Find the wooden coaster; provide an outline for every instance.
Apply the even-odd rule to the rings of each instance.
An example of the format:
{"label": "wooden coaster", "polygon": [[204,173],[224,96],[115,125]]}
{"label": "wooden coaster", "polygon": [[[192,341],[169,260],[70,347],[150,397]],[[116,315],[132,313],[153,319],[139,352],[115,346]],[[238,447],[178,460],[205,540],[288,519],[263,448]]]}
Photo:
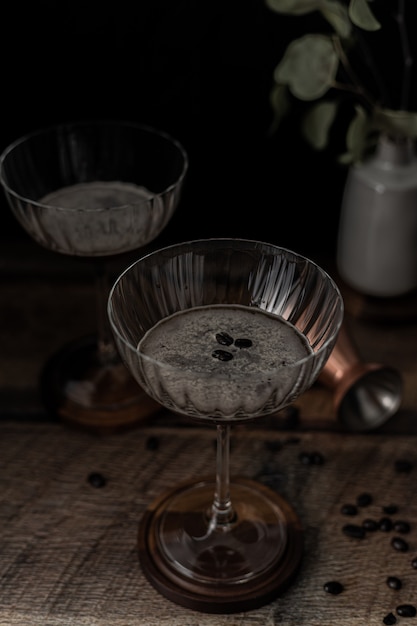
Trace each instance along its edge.
{"label": "wooden coaster", "polygon": [[[166,562],[156,546],[159,542],[158,534],[160,529],[158,521],[169,501],[194,485],[205,484],[203,480],[183,483],[173,490],[167,492],[153,502],[145,513],[139,526],[138,541],[139,559],[144,573],[148,580],[157,591],[175,603],[200,612],[228,614],[256,609],[272,601],[282,593],[294,579],[299,567],[303,551],[303,539],[300,521],[294,510],[285,499],[274,491],[258,482],[244,478],[234,478],[232,485],[241,485],[262,493],[271,503],[272,507],[278,507],[285,530],[286,541],[282,552],[272,566],[257,576],[248,577],[248,581],[229,583],[220,579],[211,585],[182,574]],[[214,482],[210,481],[210,488],[214,492]]]}

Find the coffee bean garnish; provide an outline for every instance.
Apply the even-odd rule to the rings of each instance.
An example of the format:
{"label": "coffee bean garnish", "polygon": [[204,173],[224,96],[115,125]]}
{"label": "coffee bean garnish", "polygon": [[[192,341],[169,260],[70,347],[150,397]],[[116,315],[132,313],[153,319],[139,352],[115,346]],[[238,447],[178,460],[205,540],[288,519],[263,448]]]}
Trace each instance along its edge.
{"label": "coffee bean garnish", "polygon": [[359,495],[358,495],[356,500],[357,506],[361,507],[365,507],[371,504],[372,502],[372,496],[368,493],[363,493]]}
{"label": "coffee bean garnish", "polygon": [[410,604],[404,604],[396,607],[396,611],[399,616],[406,617],[415,617],[417,613],[417,611],[416,607]]}
{"label": "coffee bean garnish", "polygon": [[366,535],[365,529],[361,526],[353,524],[347,524],[342,527],[342,529],[343,533],[348,536],[354,538],[359,539],[363,539]]}
{"label": "coffee bean garnish", "polygon": [[91,472],[88,476],[88,481],[90,485],[96,488],[101,488],[105,486],[107,482],[105,478],[101,473],[95,472]]}
{"label": "coffee bean garnish", "polygon": [[393,524],[392,520],[388,517],[384,517],[379,520],[378,524],[378,528],[382,531],[384,532],[388,532],[392,530],[393,528]]}
{"label": "coffee bean garnish", "polygon": [[212,354],[213,357],[218,359],[218,360],[226,362],[234,358],[232,353],[228,352],[229,351],[222,350],[218,349],[220,350],[214,350]]}
{"label": "coffee bean garnish", "polygon": [[217,342],[221,345],[229,346],[233,344],[233,339],[228,333],[224,332],[220,332],[215,335],[216,339]]}
{"label": "coffee bean garnish", "polygon": [[377,530],[378,529],[378,525],[377,521],[373,519],[368,518],[364,520],[363,520],[362,524],[363,528],[367,531],[373,532]]}
{"label": "coffee bean garnish", "polygon": [[[220,345],[229,346],[233,344],[239,349],[250,348],[253,344],[252,340],[245,338],[239,338],[234,340],[227,332],[223,331],[215,335],[216,340]],[[223,360],[231,360],[230,359],[220,359]]]}
{"label": "coffee bean garnish", "polygon": [[326,583],[325,583],[323,587],[326,592],[333,595],[337,595],[343,592],[344,591],[344,587],[343,586],[340,582],[336,581],[330,581]]}
{"label": "coffee bean garnish", "polygon": [[397,459],[394,464],[395,470],[400,473],[407,473],[411,471],[413,467],[413,465],[409,460],[405,459]]}
{"label": "coffee bean garnish", "polygon": [[252,346],[252,341],[249,339],[243,338],[239,338],[235,340],[234,344],[238,349],[248,348]]}
{"label": "coffee bean garnish", "polygon": [[405,552],[408,551],[409,547],[408,543],[402,538],[400,537],[393,537],[391,541],[391,546],[396,550],[401,552]]}
{"label": "coffee bean garnish", "polygon": [[387,585],[392,589],[398,590],[402,588],[402,584],[401,580],[397,577],[393,576],[389,576],[386,581]]}
{"label": "coffee bean garnish", "polygon": [[383,618],[383,623],[387,626],[391,626],[395,624],[396,624],[397,620],[394,614],[392,612],[388,614]]}
{"label": "coffee bean garnish", "polygon": [[411,565],[413,569],[417,569],[417,557],[416,557],[412,559],[411,564]]}
{"label": "coffee bean garnish", "polygon": [[348,503],[341,506],[341,514],[349,516],[353,516],[357,515],[358,511],[357,506],[352,504]]}
{"label": "coffee bean garnish", "polygon": [[146,449],[149,450],[157,450],[159,446],[159,441],[158,437],[154,436],[149,436],[146,441]]}
{"label": "coffee bean garnish", "polygon": [[395,531],[401,533],[401,534],[405,534],[409,533],[411,528],[409,523],[407,521],[401,520],[396,520],[394,523],[393,527]]}

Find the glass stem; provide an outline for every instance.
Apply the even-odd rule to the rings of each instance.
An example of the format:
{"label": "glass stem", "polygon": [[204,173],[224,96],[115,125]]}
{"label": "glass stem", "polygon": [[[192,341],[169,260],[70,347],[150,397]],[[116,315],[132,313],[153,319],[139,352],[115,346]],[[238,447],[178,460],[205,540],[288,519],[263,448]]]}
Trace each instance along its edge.
{"label": "glass stem", "polygon": [[110,289],[107,267],[104,261],[98,261],[95,265],[95,277],[96,287],[97,309],[98,332],[97,341],[98,357],[100,365],[105,365],[109,364],[115,359],[117,352],[113,339],[109,321],[107,315],[107,302]]}
{"label": "glass stem", "polygon": [[235,515],[232,505],[230,494],[230,425],[217,424],[217,451],[216,474],[216,485],[211,514],[211,528],[226,529],[228,525],[234,521]]}

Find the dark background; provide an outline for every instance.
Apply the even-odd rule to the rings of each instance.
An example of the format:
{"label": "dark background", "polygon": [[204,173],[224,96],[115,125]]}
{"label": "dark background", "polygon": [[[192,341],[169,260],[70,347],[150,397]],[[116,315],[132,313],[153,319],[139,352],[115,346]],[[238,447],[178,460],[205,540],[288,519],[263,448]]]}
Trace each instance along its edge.
{"label": "dark background", "polygon": [[[77,0],[16,2],[2,10],[1,37],[2,116],[0,151],[17,137],[37,128],[58,122],[90,118],[122,118],[152,125],[168,132],[181,141],[189,154],[190,166],[180,206],[169,225],[154,244],[159,245],[195,238],[226,236],[259,239],[287,247],[315,258],[334,254],[342,189],[347,171],[337,164],[333,154],[313,152],[299,135],[297,118],[291,117],[279,132],[271,136],[269,130],[273,117],[269,101],[273,72],[296,28],[295,19],[273,13],[260,0],[146,0],[105,2],[100,4]],[[27,237],[13,217],[2,192],[1,197],[1,238],[8,241],[21,240]]]}

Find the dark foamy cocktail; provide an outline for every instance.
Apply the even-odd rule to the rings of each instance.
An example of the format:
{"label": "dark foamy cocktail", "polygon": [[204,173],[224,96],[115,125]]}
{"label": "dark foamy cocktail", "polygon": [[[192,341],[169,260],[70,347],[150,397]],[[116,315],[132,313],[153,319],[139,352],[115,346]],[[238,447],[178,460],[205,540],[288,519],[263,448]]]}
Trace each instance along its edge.
{"label": "dark foamy cocktail", "polygon": [[286,401],[291,402],[291,394],[300,375],[300,368],[293,365],[311,354],[312,350],[303,334],[283,318],[255,307],[239,305],[215,305],[197,307],[181,311],[161,320],[145,334],[138,346],[140,353],[146,357],[142,359],[142,373],[149,392],[158,400],[175,410],[203,418],[250,418],[269,413],[280,407]]}
{"label": "dark foamy cocktail", "polygon": [[50,193],[38,201],[51,207],[56,207],[55,211],[43,212],[39,221],[39,225],[33,224],[35,238],[47,233],[53,247],[61,252],[78,255],[97,256],[117,253],[134,249],[147,243],[154,228],[158,228],[163,216],[163,208],[161,200],[145,188],[134,184],[116,181],[94,181],[64,187]]}

